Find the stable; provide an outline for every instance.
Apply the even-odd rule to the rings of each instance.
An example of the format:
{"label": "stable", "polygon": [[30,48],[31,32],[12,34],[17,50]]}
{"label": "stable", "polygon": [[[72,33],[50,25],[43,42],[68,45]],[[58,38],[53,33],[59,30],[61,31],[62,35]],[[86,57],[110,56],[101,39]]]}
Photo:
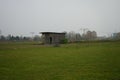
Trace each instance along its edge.
{"label": "stable", "polygon": [[67,33],[62,32],[64,33],[52,32],[41,32],[43,40],[43,43],[48,44],[58,44],[63,40],[65,39],[65,34]]}

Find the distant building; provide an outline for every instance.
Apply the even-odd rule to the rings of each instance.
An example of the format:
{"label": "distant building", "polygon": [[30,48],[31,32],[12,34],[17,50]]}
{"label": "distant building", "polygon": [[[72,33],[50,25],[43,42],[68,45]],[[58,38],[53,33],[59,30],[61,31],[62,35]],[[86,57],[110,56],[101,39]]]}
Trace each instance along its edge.
{"label": "distant building", "polygon": [[65,34],[67,33],[63,33],[53,32],[41,32],[43,40],[43,43],[48,44],[58,44],[62,41],[61,40],[65,39]]}
{"label": "distant building", "polygon": [[116,33],[113,33],[112,37],[114,38],[112,39],[120,39],[120,32]]}

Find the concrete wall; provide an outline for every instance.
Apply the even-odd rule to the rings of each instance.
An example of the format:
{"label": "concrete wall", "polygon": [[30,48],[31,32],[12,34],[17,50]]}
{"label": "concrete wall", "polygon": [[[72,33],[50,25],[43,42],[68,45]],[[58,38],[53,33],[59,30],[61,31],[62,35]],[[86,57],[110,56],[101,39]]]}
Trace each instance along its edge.
{"label": "concrete wall", "polygon": [[47,44],[54,44],[61,43],[59,42],[65,38],[65,34],[63,33],[60,34],[59,32],[59,34],[55,33],[46,33],[48,34],[43,34],[45,38],[44,39],[44,43]]}

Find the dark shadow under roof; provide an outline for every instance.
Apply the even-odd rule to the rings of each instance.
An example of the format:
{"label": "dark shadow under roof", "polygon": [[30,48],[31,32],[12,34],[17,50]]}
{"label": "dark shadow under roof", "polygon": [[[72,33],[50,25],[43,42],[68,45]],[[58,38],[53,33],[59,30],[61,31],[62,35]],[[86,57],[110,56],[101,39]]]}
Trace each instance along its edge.
{"label": "dark shadow under roof", "polygon": [[65,32],[39,32],[42,34],[65,34]]}

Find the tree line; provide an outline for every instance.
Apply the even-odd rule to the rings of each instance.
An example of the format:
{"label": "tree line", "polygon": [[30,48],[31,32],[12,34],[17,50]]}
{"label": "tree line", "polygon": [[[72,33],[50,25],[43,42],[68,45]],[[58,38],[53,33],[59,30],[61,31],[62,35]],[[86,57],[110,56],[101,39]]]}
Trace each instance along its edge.
{"label": "tree line", "polygon": [[[66,33],[65,37],[68,42],[72,42],[83,41],[87,41],[102,40],[120,40],[120,32],[114,33],[110,36],[108,37],[101,37],[97,36],[97,32],[96,31],[87,30],[87,31],[82,32],[84,33],[77,33],[74,31],[66,32]],[[21,36],[17,36],[9,35],[7,36],[1,35],[1,31],[0,33],[0,41],[42,41],[42,39],[43,37],[38,35],[30,36],[32,37]]]}
{"label": "tree line", "polygon": [[36,35],[33,37],[20,36],[16,36],[10,35],[6,36],[2,35],[0,37],[0,41],[40,41],[40,36]]}
{"label": "tree line", "polygon": [[97,32],[95,31],[91,31],[89,30],[81,34],[79,33],[77,33],[73,31],[68,32],[66,35],[66,39],[68,39],[68,42],[72,42],[83,41],[96,40],[97,38]]}

